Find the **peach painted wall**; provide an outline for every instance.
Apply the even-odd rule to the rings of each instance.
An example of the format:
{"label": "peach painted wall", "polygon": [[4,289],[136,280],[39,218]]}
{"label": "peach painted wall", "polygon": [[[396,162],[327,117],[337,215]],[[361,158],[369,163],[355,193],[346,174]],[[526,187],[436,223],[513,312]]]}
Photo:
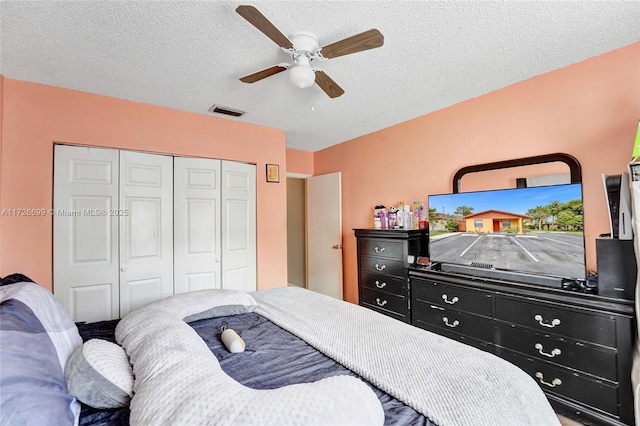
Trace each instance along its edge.
{"label": "peach painted wall", "polygon": [[314,154],[311,152],[287,148],[286,151],[287,164],[286,171],[288,172],[312,175],[314,174]]}
{"label": "peach painted wall", "polygon": [[[373,207],[377,204],[391,205],[401,201],[425,200],[428,194],[451,192],[451,181],[456,171],[464,166],[559,152],[567,153],[577,158],[582,165],[587,268],[596,270],[595,239],[599,234],[609,232],[607,209],[601,174],[618,174],[625,171],[630,158],[640,112],[640,42],[631,45],[585,61],[507,87],[488,94],[374,133],[314,153],[315,174],[342,171],[343,199],[344,288],[345,300],[357,302],[357,275],[356,242],[352,228],[372,226]],[[475,185],[482,189],[484,178],[476,174]],[[470,185],[461,187],[463,191],[475,189]]]}
{"label": "peach painted wall", "polygon": [[[283,131],[200,114],[189,113],[75,91],[8,79],[4,79],[2,98],[3,133],[0,163],[2,167],[0,208],[35,208],[48,209],[52,207],[53,145],[56,142],[242,161],[257,164],[257,273],[259,290],[287,284],[286,235],[286,217],[280,213],[286,204],[286,184],[283,178],[279,184],[265,183],[265,163],[286,164],[285,135]],[[14,272],[24,273],[48,289],[52,288],[52,217],[3,217],[0,226],[0,275],[4,276]]]}

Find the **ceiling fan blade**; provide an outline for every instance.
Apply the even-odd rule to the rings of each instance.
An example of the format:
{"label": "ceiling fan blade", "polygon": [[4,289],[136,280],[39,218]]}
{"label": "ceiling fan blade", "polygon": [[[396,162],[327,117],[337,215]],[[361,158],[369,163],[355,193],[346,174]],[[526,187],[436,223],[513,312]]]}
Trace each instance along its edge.
{"label": "ceiling fan blade", "polygon": [[282,48],[288,49],[293,48],[292,42],[284,35],[263,15],[254,6],[246,5],[241,5],[236,8],[236,12],[239,14]]}
{"label": "ceiling fan blade", "polygon": [[333,43],[326,46],[322,47],[321,52],[322,56],[328,59],[380,47],[384,44],[384,36],[376,29],[372,29],[367,31],[345,39]]}
{"label": "ceiling fan blade", "polygon": [[276,65],[271,67],[257,72],[240,78],[240,81],[247,83],[253,83],[270,76],[274,75],[283,71],[288,68],[278,65]]}
{"label": "ceiling fan blade", "polygon": [[344,90],[339,86],[324,72],[319,70],[315,72],[315,83],[331,98],[335,98],[340,96],[344,94]]}

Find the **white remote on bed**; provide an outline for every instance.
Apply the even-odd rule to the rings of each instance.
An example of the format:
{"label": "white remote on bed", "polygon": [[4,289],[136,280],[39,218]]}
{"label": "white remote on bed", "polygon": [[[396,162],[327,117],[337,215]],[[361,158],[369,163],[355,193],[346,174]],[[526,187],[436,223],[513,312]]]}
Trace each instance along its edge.
{"label": "white remote on bed", "polygon": [[231,353],[239,353],[245,351],[246,345],[242,338],[232,329],[227,328],[223,326],[221,337],[222,342]]}

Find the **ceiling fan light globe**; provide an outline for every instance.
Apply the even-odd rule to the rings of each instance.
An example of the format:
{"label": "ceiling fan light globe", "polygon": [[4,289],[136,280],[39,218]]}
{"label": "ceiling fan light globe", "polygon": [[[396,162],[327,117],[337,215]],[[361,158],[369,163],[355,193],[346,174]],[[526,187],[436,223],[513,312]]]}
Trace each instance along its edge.
{"label": "ceiling fan light globe", "polygon": [[308,66],[302,65],[293,65],[289,70],[289,78],[291,83],[300,88],[306,88],[310,87],[314,84],[315,80],[315,73],[313,69]]}

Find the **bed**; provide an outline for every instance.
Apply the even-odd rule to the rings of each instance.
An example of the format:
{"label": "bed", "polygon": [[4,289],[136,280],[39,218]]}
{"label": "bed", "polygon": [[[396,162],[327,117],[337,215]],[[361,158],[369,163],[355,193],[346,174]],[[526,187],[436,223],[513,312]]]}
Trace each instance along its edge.
{"label": "bed", "polygon": [[[366,309],[302,289],[286,287],[249,293],[221,290],[186,293],[152,303],[133,312],[121,320],[75,325],[50,292],[18,274],[3,279],[0,288],[0,424],[50,424],[53,417],[57,424],[104,425],[151,424],[313,424],[460,425],[559,425],[557,418],[538,385],[522,371],[493,355],[411,326]],[[247,344],[243,353],[230,353],[219,337],[225,328],[233,329]]]}

